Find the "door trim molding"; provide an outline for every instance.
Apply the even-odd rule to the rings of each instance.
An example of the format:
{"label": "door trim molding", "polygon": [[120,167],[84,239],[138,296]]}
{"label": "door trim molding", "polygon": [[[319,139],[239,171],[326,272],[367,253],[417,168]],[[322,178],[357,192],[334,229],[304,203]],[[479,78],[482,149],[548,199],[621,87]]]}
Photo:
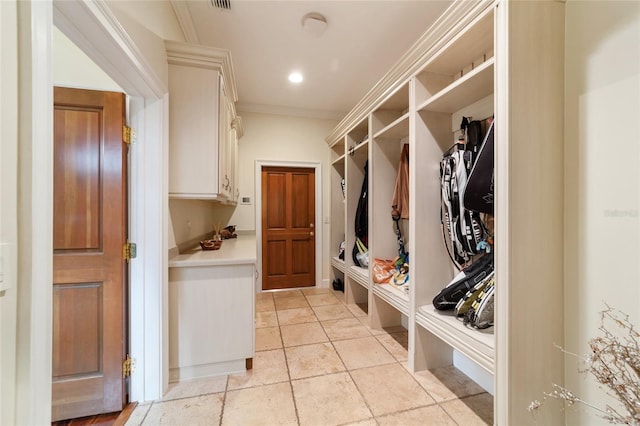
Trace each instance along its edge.
{"label": "door trim molding", "polygon": [[[90,1],[17,2],[19,25],[18,43],[21,51],[19,101],[21,111],[19,147],[21,159],[19,183],[21,220],[19,226],[19,264],[17,317],[15,419],[17,424],[50,424],[51,411],[42,407],[51,407],[52,315],[52,221],[53,197],[52,176],[53,106],[52,25],[60,23],[64,16],[75,16],[68,22],[81,22],[78,16],[98,18],[110,15],[110,10],[103,0]],[[144,124],[145,132],[139,131],[136,146],[144,147],[145,155],[139,155],[133,167],[138,167],[137,177],[132,179],[132,185],[142,197],[138,201],[138,214],[130,210],[133,228],[141,237],[137,259],[132,263],[130,311],[144,313],[142,318],[132,316],[130,326],[132,343],[141,338],[132,356],[137,359],[137,371],[132,375],[130,399],[142,402],[159,399],[168,385],[167,234],[168,199],[167,156],[167,108],[166,85],[138,49],[133,49],[117,19],[97,19],[94,26],[78,29],[67,37],[89,55],[97,50],[103,52],[103,59],[112,65],[107,74],[127,92],[140,97],[144,105],[138,112],[137,120]],[[136,220],[141,215],[145,220]]]}
{"label": "door trim molding", "polygon": [[[166,77],[152,67],[148,59],[159,52],[149,52],[145,55],[103,0],[85,1],[71,1],[53,0],[53,21],[58,28],[117,83],[132,98],[130,104],[130,123],[137,131],[136,143],[130,146],[130,168],[129,201],[130,239],[138,244],[138,257],[130,263],[129,297],[129,353],[136,363],[136,370],[130,379],[129,397],[131,401],[145,402],[160,399],[168,385],[168,222],[168,134],[167,130],[168,110]],[[160,42],[162,53],[165,57],[164,44]]]}
{"label": "door trim molding", "polygon": [[[261,160],[255,160],[255,218],[256,240],[256,266],[257,272],[256,289],[256,293],[262,292],[262,187],[261,171],[263,167],[289,167],[293,168],[298,167],[313,168],[315,177],[315,217],[314,221],[316,229],[323,229],[317,224],[322,223],[322,162],[281,161]],[[315,283],[316,287],[321,287],[323,283],[322,278],[322,242],[324,235],[322,232],[319,236],[316,230],[315,259]]]}
{"label": "door trim molding", "polygon": [[16,344],[15,401],[15,424],[47,424],[51,422],[51,411],[42,407],[51,407],[52,355],[52,344],[53,220],[53,84],[51,39],[52,29],[52,10],[50,2],[25,2],[17,1],[18,41],[18,72],[20,76],[18,88],[19,119],[18,124],[18,209],[19,213],[18,230],[18,255]]}

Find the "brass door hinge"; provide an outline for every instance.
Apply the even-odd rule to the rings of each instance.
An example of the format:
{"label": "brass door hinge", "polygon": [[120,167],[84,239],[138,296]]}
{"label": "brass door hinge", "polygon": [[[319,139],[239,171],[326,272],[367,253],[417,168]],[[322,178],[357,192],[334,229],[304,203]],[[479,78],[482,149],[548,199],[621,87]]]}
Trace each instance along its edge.
{"label": "brass door hinge", "polygon": [[136,258],[137,252],[137,247],[135,243],[132,243],[128,241],[124,244],[123,249],[123,259],[127,261],[129,261],[132,259]]}
{"label": "brass door hinge", "polygon": [[125,360],[123,360],[122,369],[122,377],[125,378],[130,377],[134,369],[134,360],[129,356],[131,355],[127,354]]}
{"label": "brass door hinge", "polygon": [[124,127],[123,125],[123,141],[124,143],[129,145],[135,142],[135,138],[136,134],[135,135],[135,130],[125,125]]}

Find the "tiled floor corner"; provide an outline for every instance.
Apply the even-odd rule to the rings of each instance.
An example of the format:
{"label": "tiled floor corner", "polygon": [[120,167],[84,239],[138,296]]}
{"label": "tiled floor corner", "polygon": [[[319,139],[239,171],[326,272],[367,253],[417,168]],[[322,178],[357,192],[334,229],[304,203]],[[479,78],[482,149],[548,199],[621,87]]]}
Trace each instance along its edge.
{"label": "tiled floor corner", "polygon": [[344,294],[330,289],[309,288],[287,291],[265,292],[256,295],[256,351],[253,361],[253,369],[243,373],[172,383],[162,401],[137,405],[126,425],[236,425],[241,426],[262,425],[372,426],[393,425],[484,425],[493,423],[493,398],[474,382],[452,367],[412,373],[407,368],[408,333],[402,326],[379,330],[369,328],[366,304],[344,304]]}

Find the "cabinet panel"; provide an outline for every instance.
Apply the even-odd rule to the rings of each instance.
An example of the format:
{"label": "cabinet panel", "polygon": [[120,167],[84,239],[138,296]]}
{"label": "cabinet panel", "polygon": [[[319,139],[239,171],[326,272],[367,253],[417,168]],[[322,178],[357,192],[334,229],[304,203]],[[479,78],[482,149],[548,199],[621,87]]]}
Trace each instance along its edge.
{"label": "cabinet panel", "polygon": [[237,98],[231,67],[229,51],[184,43],[165,41],[169,66],[169,137],[169,197],[176,198],[214,200],[231,203],[236,202],[239,193],[236,189],[235,175],[237,171],[237,139],[243,134],[239,119],[235,114],[235,102]]}
{"label": "cabinet panel", "polygon": [[254,265],[234,265],[228,266],[170,268],[169,277],[169,363],[171,380],[184,379],[212,372],[221,373],[228,369],[238,371],[235,365],[245,365],[245,359],[253,357],[254,343]]}
{"label": "cabinet panel", "polygon": [[218,72],[200,68],[170,64],[169,69],[170,113],[169,173],[170,179],[169,190],[171,195],[175,195],[213,197],[219,193],[218,162],[218,127],[219,107],[218,102],[220,89]]}

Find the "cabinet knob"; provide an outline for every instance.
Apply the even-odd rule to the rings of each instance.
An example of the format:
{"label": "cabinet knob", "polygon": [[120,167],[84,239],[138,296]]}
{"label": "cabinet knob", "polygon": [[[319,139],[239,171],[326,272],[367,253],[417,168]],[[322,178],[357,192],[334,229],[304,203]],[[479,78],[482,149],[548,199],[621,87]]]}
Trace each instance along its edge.
{"label": "cabinet knob", "polygon": [[309,236],[313,237],[314,236],[314,232],[312,231],[310,231],[309,234]]}

